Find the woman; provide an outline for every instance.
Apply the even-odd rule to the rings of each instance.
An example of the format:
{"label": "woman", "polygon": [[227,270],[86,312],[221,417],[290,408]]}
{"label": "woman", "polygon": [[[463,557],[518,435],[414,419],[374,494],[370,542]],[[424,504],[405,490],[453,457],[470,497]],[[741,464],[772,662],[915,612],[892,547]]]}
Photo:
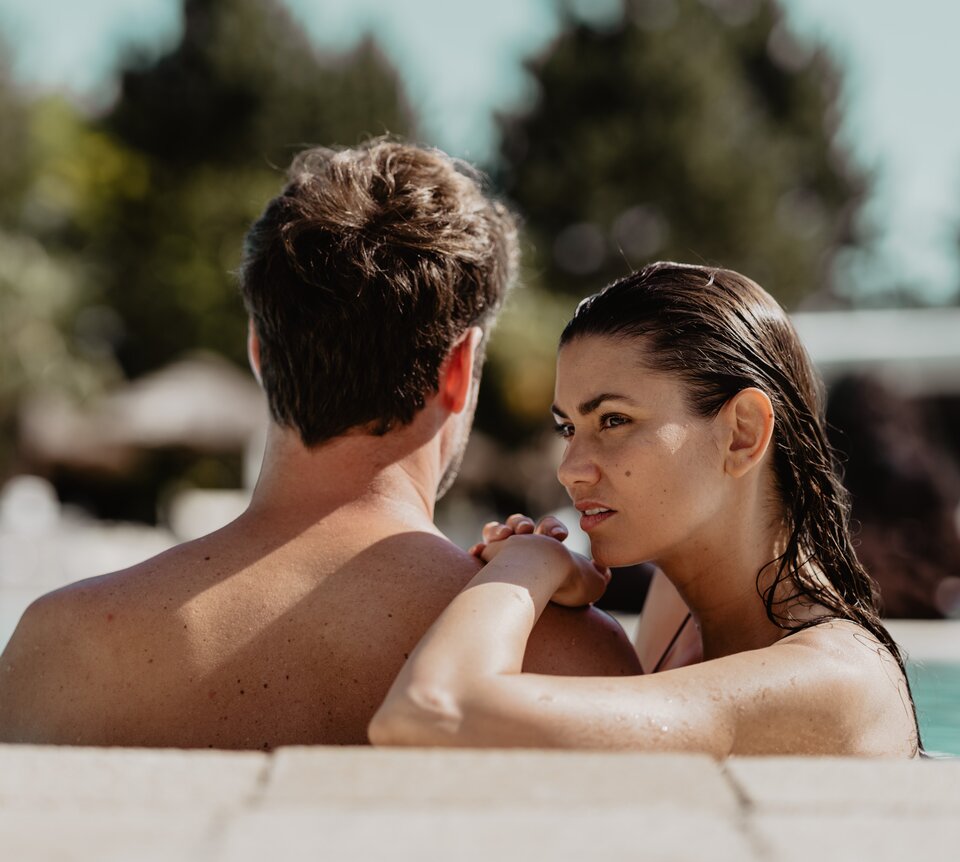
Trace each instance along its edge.
{"label": "woman", "polygon": [[[823,431],[821,387],[784,311],[754,282],[732,271],[660,262],[629,276],[582,303],[561,337],[554,414],[567,447],[558,471],[589,535],[596,566],[564,549],[560,522],[513,516],[505,525],[488,525],[477,552],[488,563],[439,618],[411,656],[369,728],[374,744],[619,748],[707,752],[721,758],[733,754],[810,754],[915,756],[919,746],[914,710],[899,650],[879,621],[870,581],[855,557],[847,525],[847,502]],[[626,679],[548,677],[520,672],[527,636],[547,601],[581,605],[601,595],[609,577],[604,567],[654,560],[681,594],[702,637],[702,663]]]}

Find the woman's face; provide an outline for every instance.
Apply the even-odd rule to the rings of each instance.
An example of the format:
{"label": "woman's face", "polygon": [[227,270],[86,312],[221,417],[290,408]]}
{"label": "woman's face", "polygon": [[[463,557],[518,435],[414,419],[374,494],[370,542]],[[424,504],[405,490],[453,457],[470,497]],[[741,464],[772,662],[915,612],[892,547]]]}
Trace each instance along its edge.
{"label": "woman's face", "polygon": [[559,352],[554,410],[559,433],[567,445],[557,474],[581,515],[581,527],[590,535],[593,556],[605,565],[626,565],[648,560],[667,560],[676,555],[697,551],[716,527],[727,490],[717,421],[696,415],[686,404],[684,383],[675,375],[648,370],[643,362],[643,340],[588,335],[569,342]]}

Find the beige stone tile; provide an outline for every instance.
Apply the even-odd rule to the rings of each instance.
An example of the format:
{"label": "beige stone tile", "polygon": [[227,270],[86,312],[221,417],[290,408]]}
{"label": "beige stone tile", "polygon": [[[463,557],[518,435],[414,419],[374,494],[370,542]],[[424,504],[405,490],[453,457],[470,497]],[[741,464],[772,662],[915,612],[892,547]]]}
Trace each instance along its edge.
{"label": "beige stone tile", "polygon": [[960,819],[955,816],[908,816],[896,817],[869,815],[778,815],[758,814],[750,818],[749,826],[755,838],[755,845],[764,858],[772,862],[809,862],[812,858],[819,862],[927,862],[946,862],[957,858],[960,846]]}
{"label": "beige stone tile", "polygon": [[706,756],[571,752],[546,752],[523,750],[480,751],[424,749],[291,748],[278,750],[264,798],[266,804],[287,804],[299,802],[386,803],[393,805],[519,807],[570,805],[600,808],[621,804],[642,806],[655,803],[677,804],[687,809],[731,813],[738,809],[738,799],[717,763]]}
{"label": "beige stone tile", "polygon": [[321,807],[260,811],[232,819],[223,842],[219,862],[261,862],[265,859],[319,859],[341,862],[435,862],[527,862],[607,859],[641,859],[645,862],[688,862],[694,860],[749,862],[759,858],[732,819],[710,813],[664,808],[605,811],[583,810],[578,805],[557,805],[553,811],[421,809],[392,810],[381,808],[332,812]]}
{"label": "beige stone tile", "polygon": [[177,812],[175,818],[160,812],[101,809],[18,811],[0,810],[0,857],[5,862],[152,862],[208,862],[215,850],[215,837],[219,825],[208,815]]}
{"label": "beige stone tile", "polygon": [[833,758],[730,758],[724,768],[752,808],[761,812],[903,814],[955,813],[960,811],[960,760],[921,761],[874,760]]}
{"label": "beige stone tile", "polygon": [[96,806],[106,804],[125,808],[176,805],[212,807],[238,804],[252,799],[260,788],[268,765],[268,755],[254,752],[183,751],[170,749],[130,749],[0,745],[0,808]]}

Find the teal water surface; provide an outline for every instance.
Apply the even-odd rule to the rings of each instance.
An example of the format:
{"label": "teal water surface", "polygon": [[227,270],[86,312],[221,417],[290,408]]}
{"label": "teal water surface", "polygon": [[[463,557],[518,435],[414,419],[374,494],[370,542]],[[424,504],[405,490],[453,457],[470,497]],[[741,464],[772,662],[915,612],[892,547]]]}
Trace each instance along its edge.
{"label": "teal water surface", "polygon": [[908,663],[908,673],[916,705],[923,743],[928,752],[960,756],[960,664],[954,662],[936,661]]}

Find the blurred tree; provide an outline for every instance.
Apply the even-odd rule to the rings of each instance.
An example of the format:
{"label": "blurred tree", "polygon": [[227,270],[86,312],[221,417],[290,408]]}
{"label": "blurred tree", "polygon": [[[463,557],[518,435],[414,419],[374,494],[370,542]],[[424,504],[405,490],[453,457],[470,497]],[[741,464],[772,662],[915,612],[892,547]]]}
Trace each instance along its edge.
{"label": "blurred tree", "polygon": [[[833,259],[839,250],[862,241],[857,215],[867,184],[836,139],[840,78],[826,53],[794,39],[775,0],[623,0],[619,17],[604,28],[579,22],[569,1],[562,4],[566,22],[560,37],[540,56],[527,63],[539,95],[530,108],[500,118],[502,138],[499,182],[525,216],[530,248],[527,306],[544,303],[543,290],[569,297],[564,306],[653,259],[714,263],[738,269],[756,279],[788,306],[806,295],[828,287]],[[515,388],[506,379],[516,351],[502,338],[491,346],[492,369],[483,416],[488,425],[527,421],[510,408]],[[543,394],[525,412],[546,414],[553,363],[536,360],[542,380],[524,385]]]}
{"label": "blurred tree", "polygon": [[6,44],[0,38],[0,114],[3,118],[0,128],[0,227],[9,229],[15,225],[26,184],[29,155],[28,136],[28,111],[26,102],[19,92],[12,77]]}
{"label": "blurred tree", "polygon": [[319,56],[278,0],[185,0],[185,30],[179,46],[159,59],[131,56],[122,75],[120,98],[100,124],[129,158],[123,184],[85,232],[84,251],[98,271],[99,299],[117,314],[121,327],[116,356],[131,377],[162,365],[189,348],[205,347],[244,362],[244,316],[232,274],[239,263],[243,233],[268,199],[279,191],[285,166],[296,151],[309,144],[353,143],[370,134],[409,133],[414,124],[396,77],[374,44],[367,40],[345,56]]}
{"label": "blurred tree", "polygon": [[624,0],[622,16],[615,26],[598,30],[569,18],[566,30],[544,55],[528,63],[539,89],[539,99],[529,111],[502,119],[502,177],[506,189],[526,215],[545,284],[579,296],[655,257],[712,262],[744,270],[788,304],[823,286],[838,248],[859,241],[856,213],[867,186],[835,139],[840,77],[827,56],[794,40],[775,0]]}
{"label": "blurred tree", "polygon": [[67,393],[81,398],[98,390],[116,372],[111,359],[77,337],[74,325],[85,297],[86,273],[76,254],[60,241],[66,226],[95,204],[88,192],[95,184],[84,180],[110,171],[111,154],[102,137],[91,133],[84,119],[58,97],[31,101],[19,89],[9,72],[5,51],[0,44],[0,110],[4,118],[0,128],[0,483],[17,468],[17,417],[26,397],[34,393]]}

